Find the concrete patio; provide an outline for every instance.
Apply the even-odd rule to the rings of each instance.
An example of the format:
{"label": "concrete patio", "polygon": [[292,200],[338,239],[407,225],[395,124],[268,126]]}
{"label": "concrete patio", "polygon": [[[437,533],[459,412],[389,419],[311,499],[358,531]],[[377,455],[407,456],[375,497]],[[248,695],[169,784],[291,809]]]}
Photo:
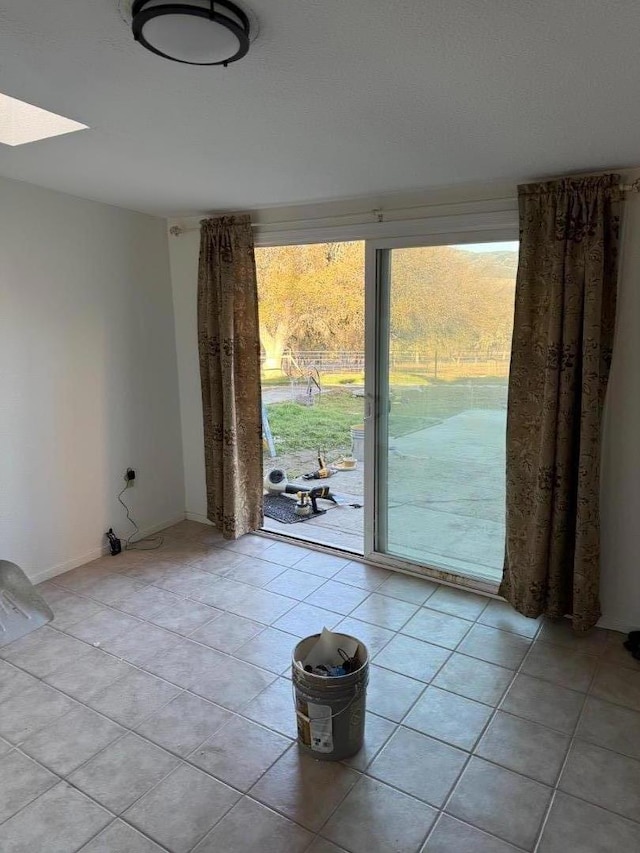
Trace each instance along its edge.
{"label": "concrete patio", "polygon": [[[473,409],[454,415],[441,423],[392,440],[389,461],[388,552],[393,555],[497,582],[501,575],[504,547],[504,469],[505,411]],[[265,529],[295,538],[363,554],[364,510],[342,505],[328,510],[326,514],[299,524],[284,524],[265,518]],[[337,472],[328,482],[334,492],[343,497],[345,504],[363,501],[363,473],[361,464],[356,471]],[[307,487],[315,483],[295,481]]]}

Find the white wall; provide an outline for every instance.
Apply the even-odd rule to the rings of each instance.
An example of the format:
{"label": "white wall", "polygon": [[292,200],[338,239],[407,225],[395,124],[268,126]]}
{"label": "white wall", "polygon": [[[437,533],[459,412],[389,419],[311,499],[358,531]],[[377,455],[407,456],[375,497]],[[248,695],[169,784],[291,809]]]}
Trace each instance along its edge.
{"label": "white wall", "polygon": [[188,519],[206,522],[206,495],[202,406],[197,339],[197,279],[199,248],[199,233],[195,230],[178,237],[169,237],[171,280],[172,284],[179,385],[185,496],[185,508]]}
{"label": "white wall", "polygon": [[[405,233],[412,226],[419,228],[425,216],[436,217],[446,226],[447,217],[479,211],[506,211],[510,219],[517,208],[514,185],[490,184],[480,187],[395,195],[295,207],[273,207],[252,212],[252,221],[258,225],[255,232],[256,244],[267,245],[338,239],[357,239],[380,236],[385,229],[389,235]],[[202,410],[196,330],[197,271],[199,248],[199,218],[171,220],[169,225],[187,229],[182,235],[169,238],[179,380],[187,516],[194,520],[206,520],[206,499],[203,442]],[[383,223],[378,223],[374,210],[385,210]]]}
{"label": "white wall", "polygon": [[600,624],[625,631],[640,629],[640,240],[640,195],[630,195],[625,203],[614,356],[607,393],[603,441],[601,494],[602,566],[601,596],[603,616]]}
{"label": "white wall", "polygon": [[20,564],[32,578],[43,579],[99,555],[105,543],[104,532],[111,525],[121,537],[130,532],[116,498],[127,465],[137,469],[136,485],[126,493],[135,519],[142,529],[157,528],[184,516],[184,495],[175,342],[165,221],[0,178],[0,557]]}
{"label": "white wall", "polygon": [[[602,625],[624,631],[640,627],[640,443],[637,437],[640,431],[640,197],[630,195],[625,207],[626,221],[623,233],[616,348],[606,406],[603,445],[602,493]],[[402,230],[401,222],[423,217],[440,217],[469,214],[482,209],[515,211],[517,206],[515,187],[502,185],[471,189],[455,188],[448,192],[355,200],[338,204],[322,204],[300,208],[277,208],[253,212],[253,220],[261,225],[257,230],[258,240],[267,244],[275,242],[296,242],[295,227],[299,223],[298,239],[340,239],[328,236],[332,228],[339,232],[346,228],[351,238],[371,236],[372,208],[388,208],[387,222],[395,221],[396,232]],[[199,239],[196,220],[176,220],[173,224],[190,229],[178,237],[171,237],[169,242],[176,327],[187,513],[193,519],[204,519],[206,511],[201,405],[196,333],[196,285]],[[628,174],[624,180],[632,180],[638,174]],[[408,222],[415,234],[416,222]],[[366,223],[360,230],[357,223]]]}

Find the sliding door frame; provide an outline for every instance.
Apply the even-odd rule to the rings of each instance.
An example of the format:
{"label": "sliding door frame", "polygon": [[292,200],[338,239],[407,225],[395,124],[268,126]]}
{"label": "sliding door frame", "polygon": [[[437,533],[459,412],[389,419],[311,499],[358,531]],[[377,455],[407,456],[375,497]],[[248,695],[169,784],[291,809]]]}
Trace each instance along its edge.
{"label": "sliding door frame", "polygon": [[[429,578],[452,585],[495,594],[498,586],[482,578],[456,574],[436,567],[420,565],[376,551],[375,545],[380,533],[375,465],[376,451],[382,439],[378,408],[380,372],[377,343],[381,332],[381,290],[379,276],[378,252],[389,249],[454,244],[508,241],[517,241],[519,237],[516,193],[512,197],[426,205],[421,210],[432,207],[434,211],[412,219],[393,218],[382,222],[376,212],[375,220],[356,224],[336,223],[283,229],[276,224],[262,223],[255,229],[255,246],[262,247],[348,241],[364,241],[365,245],[365,475],[365,501],[363,558],[366,562],[388,569]],[[313,548],[336,552],[335,548],[311,544]]]}
{"label": "sliding door frame", "polygon": [[389,263],[392,249],[515,241],[519,238],[517,216],[514,212],[512,223],[505,223],[503,214],[497,223],[490,215],[478,216],[475,220],[455,223],[456,227],[449,231],[426,227],[421,235],[369,239],[365,241],[365,411],[364,504],[365,508],[364,529],[364,559],[368,562],[382,567],[419,575],[447,583],[496,594],[498,585],[479,575],[461,574],[435,566],[417,564],[409,560],[384,553],[382,546],[386,539],[385,521],[386,517],[382,503],[386,490],[387,455],[381,449],[388,446],[387,413],[381,411],[382,396],[380,390],[388,380],[388,338],[390,314],[390,272]]}

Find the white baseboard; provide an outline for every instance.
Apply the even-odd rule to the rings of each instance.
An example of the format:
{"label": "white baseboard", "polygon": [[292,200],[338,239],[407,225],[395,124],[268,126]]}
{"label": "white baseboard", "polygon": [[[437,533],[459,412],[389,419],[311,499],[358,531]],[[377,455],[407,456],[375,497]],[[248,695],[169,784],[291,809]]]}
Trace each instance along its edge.
{"label": "white baseboard", "polygon": [[202,523],[210,526],[214,526],[210,520],[205,516],[198,513],[191,512],[187,511],[185,515],[186,520]]}
{"label": "white baseboard", "polygon": [[[109,553],[109,546],[107,542],[106,544],[82,555],[71,559],[56,565],[42,570],[32,575],[28,575],[31,582],[37,584],[57,576],[91,561],[99,558]],[[181,513],[166,520],[153,525],[141,530],[139,535],[143,537],[149,536],[159,532],[185,519],[185,514]]]}
{"label": "white baseboard", "polygon": [[[85,564],[109,553],[109,547],[107,542],[105,545],[84,554],[38,572],[29,577],[32,583],[37,584]],[[140,531],[141,537],[150,536],[186,519],[192,521],[212,526],[212,522],[205,516],[199,513],[186,511]],[[633,630],[640,630],[640,620],[634,623],[611,616],[602,616],[597,625],[601,628],[624,633],[628,633]],[[323,546],[319,546],[314,543],[299,543],[312,550],[327,551],[332,550]],[[281,540],[278,536],[269,536],[269,531],[262,531],[270,538]],[[363,559],[354,555],[353,559]],[[338,554],[343,553],[336,550]]]}
{"label": "white baseboard", "polygon": [[640,618],[634,623],[623,618],[609,617],[605,616],[600,619],[597,624],[597,627],[627,634],[632,631],[636,630],[640,630]]}

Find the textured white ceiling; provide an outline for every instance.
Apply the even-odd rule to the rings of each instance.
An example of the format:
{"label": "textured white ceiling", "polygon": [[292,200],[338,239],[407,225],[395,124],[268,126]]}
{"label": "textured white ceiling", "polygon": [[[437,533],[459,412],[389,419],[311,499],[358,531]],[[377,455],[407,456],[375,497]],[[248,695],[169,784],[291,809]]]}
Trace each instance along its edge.
{"label": "textured white ceiling", "polygon": [[631,0],[250,0],[261,31],[247,58],[225,70],[183,67],[149,54],[133,42],[116,0],[2,0],[0,11],[0,91],[90,125],[91,130],[11,149],[0,145],[0,174],[134,209],[170,215],[289,204],[495,180],[515,180],[566,172],[636,165],[640,160],[639,86],[640,74],[640,3]]}

